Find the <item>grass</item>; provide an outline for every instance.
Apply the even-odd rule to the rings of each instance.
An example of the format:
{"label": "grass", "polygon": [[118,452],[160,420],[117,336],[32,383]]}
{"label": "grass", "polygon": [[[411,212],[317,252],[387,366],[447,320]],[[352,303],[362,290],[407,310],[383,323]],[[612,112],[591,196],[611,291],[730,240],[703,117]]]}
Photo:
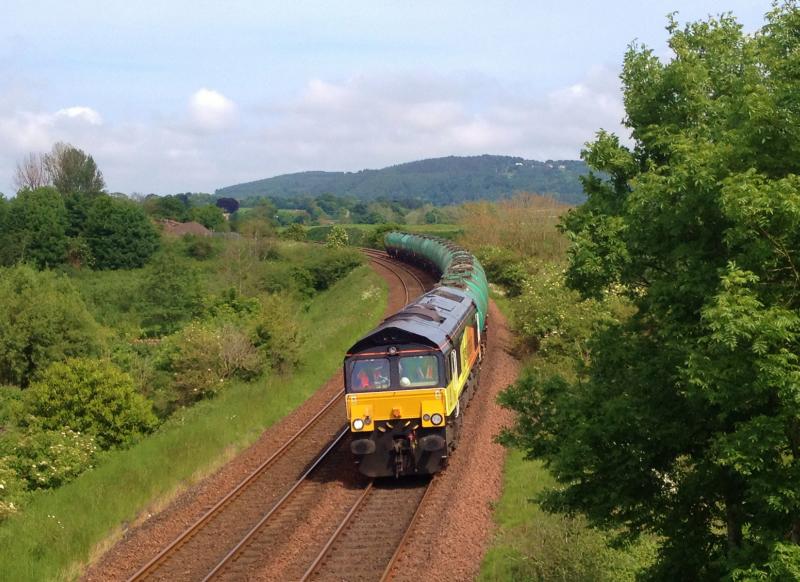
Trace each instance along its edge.
{"label": "grass", "polygon": [[607,546],[609,534],[590,528],[584,519],[544,511],[535,499],[544,489],[555,485],[555,480],[540,462],[525,460],[522,451],[512,450],[508,454],[504,471],[503,494],[494,511],[498,531],[482,563],[479,577],[480,581],[598,581],[634,581],[641,565],[649,562],[654,557],[654,545],[647,541],[625,549],[614,549]]}
{"label": "grass", "polygon": [[231,385],[215,399],[203,402],[175,415],[154,434],[130,449],[106,454],[98,466],[62,488],[33,494],[21,514],[0,525],[0,578],[10,580],[67,580],[76,578],[98,548],[105,547],[121,535],[121,526],[133,522],[148,508],[162,506],[184,488],[208,474],[235,453],[256,440],[263,430],[296,408],[339,368],[343,353],[358,336],[379,321],[386,303],[386,287],[381,279],[365,267],[360,267],[313,301],[308,310],[299,316],[307,338],[300,368],[290,378],[273,377],[257,383]]}

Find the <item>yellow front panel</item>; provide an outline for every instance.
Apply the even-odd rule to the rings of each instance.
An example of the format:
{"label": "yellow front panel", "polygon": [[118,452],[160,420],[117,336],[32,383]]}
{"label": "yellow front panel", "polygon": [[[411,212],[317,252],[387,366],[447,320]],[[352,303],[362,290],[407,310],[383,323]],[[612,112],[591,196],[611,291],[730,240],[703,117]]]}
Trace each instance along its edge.
{"label": "yellow front panel", "polygon": [[446,406],[446,399],[445,390],[440,388],[425,388],[427,389],[348,394],[346,398],[347,413],[350,423],[355,418],[361,418],[369,412],[373,423],[364,429],[371,430],[374,426],[375,421],[390,420],[394,418],[412,419],[421,418],[423,411],[430,414],[434,412],[445,414]]}

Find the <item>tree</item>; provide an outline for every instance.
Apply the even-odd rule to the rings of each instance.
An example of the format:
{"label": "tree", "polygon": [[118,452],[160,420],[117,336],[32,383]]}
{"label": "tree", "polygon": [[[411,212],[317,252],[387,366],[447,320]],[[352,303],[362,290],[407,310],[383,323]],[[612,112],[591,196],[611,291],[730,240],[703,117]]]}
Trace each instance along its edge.
{"label": "tree", "polygon": [[141,268],[160,247],[160,238],[156,229],[140,206],[130,201],[104,195],[99,197],[93,202],[86,218],[84,235],[98,269]]}
{"label": "tree", "polygon": [[224,230],[227,225],[223,212],[219,207],[212,205],[203,205],[191,209],[189,213],[189,218],[199,223],[212,230],[219,231]]}
{"label": "tree", "polygon": [[65,427],[94,436],[99,446],[104,449],[130,444],[156,426],[157,420],[152,411],[152,404],[136,391],[131,377],[109,361],[96,359],[77,358],[51,364],[25,392],[25,412],[34,417],[33,423],[50,430],[60,430]]}
{"label": "tree", "polygon": [[44,154],[34,153],[30,153],[22,161],[18,162],[15,170],[14,183],[18,191],[25,189],[32,190],[46,186],[50,184],[50,178],[48,170],[47,159]]}
{"label": "tree", "polygon": [[66,207],[62,198],[52,187],[45,187],[34,190],[22,190],[8,205],[5,227],[0,235],[0,258],[5,265],[10,265],[20,261],[30,262],[42,268],[63,263],[68,245],[66,231],[68,224]]}
{"label": "tree", "polygon": [[65,195],[77,193],[101,193],[105,188],[105,183],[102,174],[92,157],[81,150],[69,144],[59,142],[54,145],[50,154],[44,156],[51,184],[60,192]]}
{"label": "tree", "polygon": [[216,206],[222,209],[226,212],[230,214],[234,213],[239,209],[240,205],[238,201],[234,198],[219,198],[216,202]]}
{"label": "tree", "polygon": [[50,272],[38,272],[28,266],[22,265],[6,269],[0,269],[0,384],[13,384],[26,386],[37,372],[52,363],[70,357],[97,354],[101,347],[98,338],[98,327],[76,290],[66,278]]}
{"label": "tree", "polygon": [[630,149],[603,131],[582,155],[595,172],[583,180],[589,202],[568,214],[563,225],[572,242],[567,282],[587,298],[623,292],[637,309],[627,321],[596,330],[590,343],[591,361],[575,381],[559,377],[530,377],[504,394],[505,402],[520,413],[509,438],[548,464],[560,485],[544,498],[549,508],[584,512],[595,525],[619,527],[632,536],[651,531],[662,539],[658,564],[648,573],[654,579],[795,579],[800,569],[800,356],[800,123],[800,85],[797,74],[800,11],[793,1],[773,8],[758,35],[746,36],[731,15],[679,27],[673,19],[668,26],[674,58],[664,64],[647,48],[633,45],[626,54],[622,76],[626,118],[634,143]]}
{"label": "tree", "polygon": [[167,335],[177,330],[184,324],[201,312],[203,294],[199,276],[196,270],[184,260],[179,260],[175,252],[161,252],[151,263],[145,277],[141,292],[142,301],[141,310],[145,313],[143,324],[148,335],[155,336]]}

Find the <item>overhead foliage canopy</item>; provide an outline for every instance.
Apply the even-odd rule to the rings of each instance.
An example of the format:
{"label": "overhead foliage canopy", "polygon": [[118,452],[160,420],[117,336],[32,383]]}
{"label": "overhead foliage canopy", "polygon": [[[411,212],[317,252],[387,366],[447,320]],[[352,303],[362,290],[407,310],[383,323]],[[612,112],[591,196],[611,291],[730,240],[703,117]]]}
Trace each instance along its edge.
{"label": "overhead foliage canopy", "polygon": [[730,14],[682,26],[671,19],[668,28],[673,59],[663,63],[649,48],[633,45],[626,55],[622,76],[625,105],[633,146],[628,148],[615,136],[601,131],[583,156],[596,173],[584,179],[588,202],[567,216],[563,224],[572,242],[567,282],[588,298],[615,292],[626,294],[638,310],[629,320],[596,332],[591,343],[591,362],[576,382],[550,377],[514,387],[504,397],[522,414],[511,436],[534,457],[544,458],[563,487],[547,495],[550,507],[585,512],[595,524],[620,527],[632,534],[651,531],[663,539],[659,562],[649,574],[658,579],[798,579],[800,570],[800,256],[800,12],[794,1],[774,7],[760,32],[747,36]]}

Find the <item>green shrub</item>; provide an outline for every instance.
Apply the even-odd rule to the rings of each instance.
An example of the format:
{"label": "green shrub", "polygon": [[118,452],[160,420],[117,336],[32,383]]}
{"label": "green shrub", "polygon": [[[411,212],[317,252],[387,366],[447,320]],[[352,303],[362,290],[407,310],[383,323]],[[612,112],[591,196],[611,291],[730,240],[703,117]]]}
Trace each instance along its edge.
{"label": "green shrub", "polygon": [[78,433],[66,427],[60,430],[30,430],[20,438],[9,463],[19,477],[25,481],[29,490],[53,488],[65,484],[76,477],[85,470],[91,467],[97,452],[97,446],[92,435]]}
{"label": "green shrub", "polygon": [[302,265],[295,268],[293,275],[297,288],[305,294],[315,291],[323,291],[345,276],[356,267],[363,263],[363,257],[357,250],[343,249],[329,249],[324,252],[319,252],[309,256],[303,261]]}
{"label": "green shrub", "polygon": [[164,351],[163,366],[173,374],[173,383],[179,404],[188,404],[197,400],[214,395],[222,388],[226,380],[235,377],[248,380],[257,376],[263,370],[263,360],[247,334],[232,323],[227,323],[217,326],[212,323],[195,321],[186,326],[183,330],[166,339],[163,347]]}
{"label": "green shrub", "polygon": [[508,296],[513,297],[518,296],[522,291],[522,287],[528,273],[519,256],[508,249],[492,246],[483,246],[476,251],[476,255],[483,266],[490,283],[502,285]]}
{"label": "green shrub", "polygon": [[300,241],[305,241],[307,237],[305,229],[301,224],[293,223],[286,228],[281,234],[281,237],[287,240]]}
{"label": "green shrub", "polygon": [[270,295],[262,299],[260,310],[257,316],[254,328],[255,345],[260,349],[273,369],[282,374],[287,372],[296,367],[300,359],[302,344],[302,337],[299,325],[295,317],[298,308],[288,296]]}
{"label": "green shrub", "polygon": [[109,361],[83,358],[77,358],[51,364],[27,389],[24,398],[24,412],[35,417],[28,422],[46,429],[59,430],[65,427],[93,435],[101,448],[106,449],[129,444],[155,427],[157,421],[149,401],[135,391],[132,378]]}
{"label": "green shrub", "polygon": [[0,382],[25,386],[31,381],[33,375],[53,362],[70,357],[98,354],[100,350],[99,328],[87,309],[76,290],[66,278],[50,272],[38,272],[30,267],[22,265],[7,269],[0,269]]}
{"label": "green shrub", "polygon": [[201,313],[203,304],[202,299],[203,294],[199,274],[195,268],[184,259],[181,259],[172,251],[162,253],[154,259],[149,267],[141,288],[141,301],[140,308],[144,315],[142,323],[148,336],[160,336],[175,332],[186,322]]}
{"label": "green shrub", "polygon": [[44,187],[33,190],[22,189],[8,204],[8,211],[5,225],[0,235],[0,264],[11,265],[23,261],[32,263],[41,268],[56,266],[64,262],[68,245],[67,233],[68,217],[63,197],[53,187]]}
{"label": "green shrub", "polygon": [[147,263],[160,246],[160,236],[141,206],[131,201],[103,195],[95,199],[87,215],[84,234],[94,260],[95,267],[99,269],[127,269],[141,267]]}
{"label": "green shrub", "polygon": [[185,246],[185,252],[187,256],[199,260],[207,260],[216,257],[220,251],[220,245],[217,240],[210,237],[187,234],[182,238]]}
{"label": "green shrub", "polygon": [[341,225],[334,225],[326,237],[325,245],[329,248],[341,248],[348,245],[349,239],[347,232]]}

